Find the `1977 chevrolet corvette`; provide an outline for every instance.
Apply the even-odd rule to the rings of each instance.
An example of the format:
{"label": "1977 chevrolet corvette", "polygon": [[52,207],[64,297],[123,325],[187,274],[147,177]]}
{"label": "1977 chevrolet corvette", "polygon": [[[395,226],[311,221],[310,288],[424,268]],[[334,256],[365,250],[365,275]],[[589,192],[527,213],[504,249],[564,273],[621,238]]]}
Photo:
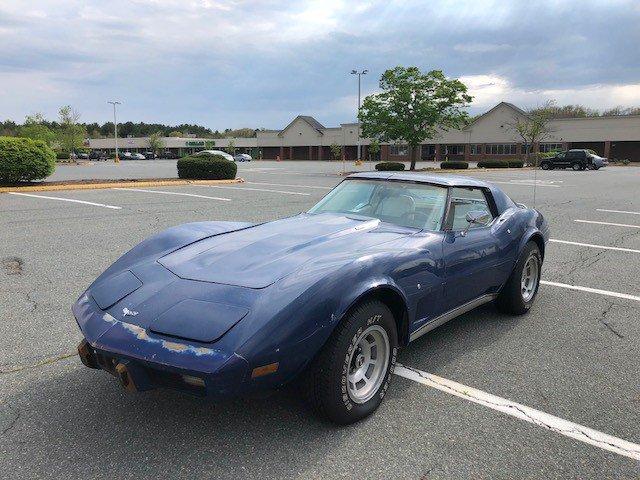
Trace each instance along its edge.
{"label": "1977 chevrolet corvette", "polygon": [[297,379],[313,408],[336,423],[352,423],[375,411],[388,388],[399,348],[453,318],[492,300],[501,310],[515,314],[527,313],[537,294],[549,226],[538,211],[516,204],[495,185],[466,177],[376,172],[350,175],[306,213],[266,223],[208,222],[191,223],[171,228],[140,243],[104,271],[73,305],[73,312],[84,338],[78,348],[84,365],[114,374],[128,391],[165,387],[217,398],[276,388]]}

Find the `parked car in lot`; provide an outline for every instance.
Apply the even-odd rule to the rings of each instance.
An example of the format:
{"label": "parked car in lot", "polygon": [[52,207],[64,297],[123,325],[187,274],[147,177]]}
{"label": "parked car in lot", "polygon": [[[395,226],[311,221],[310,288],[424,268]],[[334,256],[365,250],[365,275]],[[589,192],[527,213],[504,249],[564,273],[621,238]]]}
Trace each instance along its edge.
{"label": "parked car in lot", "polygon": [[213,155],[217,155],[221,156],[230,161],[234,161],[234,157],[227,153],[223,151],[219,150],[203,150],[193,154],[193,156],[202,156]]}
{"label": "parked car in lot", "polygon": [[244,154],[237,154],[233,157],[236,162],[250,162],[252,159],[251,155],[242,153]]}
{"label": "parked car in lot", "polygon": [[84,338],[77,349],[84,365],[112,373],[129,392],[164,387],[218,399],[277,387],[298,381],[311,405],[322,415],[339,424],[350,424],[372,413],[380,405],[390,383],[398,349],[452,319],[492,300],[504,313],[525,314],[531,307],[538,291],[549,228],[540,211],[516,204],[494,184],[467,177],[385,172],[367,172],[350,175],[307,212],[267,223],[216,221],[190,223],[160,232],[127,252],[96,279],[74,304],[73,312]]}
{"label": "parked car in lot", "polygon": [[157,156],[154,152],[150,151],[145,151],[143,154],[144,158],[148,160],[152,160],[157,158]]}
{"label": "parked car in lot", "polygon": [[570,150],[556,153],[553,157],[545,158],[540,161],[540,168],[547,170],[559,168],[571,168],[575,171],[590,169],[598,169],[604,166],[608,163],[604,158],[598,156],[586,149],[572,149]]}
{"label": "parked car in lot", "polygon": [[587,167],[590,168],[594,170],[597,170],[608,165],[608,161],[607,159],[594,154],[592,154],[591,159],[591,165]]}
{"label": "parked car in lot", "polygon": [[131,155],[131,159],[136,160],[144,160],[147,158],[141,153],[132,153]]}
{"label": "parked car in lot", "polygon": [[159,158],[168,159],[178,159],[179,157],[178,153],[170,150],[166,150],[160,154]]}
{"label": "parked car in lot", "polygon": [[127,151],[125,152],[120,151],[118,154],[120,159],[125,160],[130,160],[134,159],[132,153]]}
{"label": "parked car in lot", "polygon": [[107,159],[107,155],[103,152],[94,150],[89,153],[89,158],[90,160],[99,161],[106,161]]}

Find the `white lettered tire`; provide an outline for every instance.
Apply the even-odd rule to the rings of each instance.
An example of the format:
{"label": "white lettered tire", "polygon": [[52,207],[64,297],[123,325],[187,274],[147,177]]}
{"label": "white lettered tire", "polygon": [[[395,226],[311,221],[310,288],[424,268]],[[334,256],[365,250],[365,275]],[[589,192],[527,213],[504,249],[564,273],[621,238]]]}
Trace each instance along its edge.
{"label": "white lettered tire", "polygon": [[373,413],[381,403],[388,389],[395,364],[398,348],[397,327],[392,313],[384,303],[376,300],[369,300],[355,307],[339,324],[321,351],[306,371],[302,373],[305,395],[312,408],[322,416],[337,424],[351,424]]}

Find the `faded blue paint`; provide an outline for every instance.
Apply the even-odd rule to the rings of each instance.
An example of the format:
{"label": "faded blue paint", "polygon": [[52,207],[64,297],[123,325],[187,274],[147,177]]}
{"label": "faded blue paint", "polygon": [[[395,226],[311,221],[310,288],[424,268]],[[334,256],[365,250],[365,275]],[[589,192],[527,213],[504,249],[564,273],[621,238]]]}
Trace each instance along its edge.
{"label": "faded blue paint", "polygon": [[[409,325],[403,337],[449,309],[468,300],[468,296],[500,291],[527,240],[537,234],[546,242],[550,233],[540,212],[516,206],[501,190],[491,184],[464,177],[379,173],[357,174],[355,177],[432,183],[446,187],[471,186],[486,188],[492,193],[499,216],[490,227],[471,231],[465,238],[448,231],[430,232],[395,226],[380,221],[333,214],[304,214],[258,225],[227,222],[201,222],[174,227],[146,240],[121,257],[92,284],[72,308],[86,341],[98,352],[130,364],[132,375],[141,375],[140,383],[153,387],[143,373],[145,368],[199,376],[206,380],[206,393],[218,397],[281,385],[293,379],[319,350],[348,310],[364,296],[382,288],[394,291],[404,302]],[[214,322],[221,336],[209,344],[189,337],[207,338],[190,328],[171,325],[170,311],[183,312],[190,305],[198,305],[199,311],[188,313],[199,322]],[[277,373],[251,380],[251,369],[274,362],[280,363]],[[247,312],[236,321],[220,317],[224,311]],[[170,331],[173,336],[153,332],[153,324],[161,317],[164,331]],[[204,320],[206,302],[230,308],[212,308]],[[95,300],[98,295],[104,309]]]}

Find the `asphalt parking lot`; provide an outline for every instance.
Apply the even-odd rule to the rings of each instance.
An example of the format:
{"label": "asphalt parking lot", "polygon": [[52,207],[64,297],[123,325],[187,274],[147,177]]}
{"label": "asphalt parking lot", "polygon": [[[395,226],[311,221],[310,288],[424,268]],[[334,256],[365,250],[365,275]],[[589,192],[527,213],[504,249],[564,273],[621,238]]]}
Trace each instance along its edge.
{"label": "asphalt parking lot", "polygon": [[[309,169],[299,162],[254,162],[240,165],[239,173],[247,182],[228,186],[191,186],[47,192],[20,195],[0,194],[0,471],[17,478],[138,478],[161,477],[253,478],[632,478],[640,477],[640,243],[640,167],[611,167],[595,172],[508,170],[475,173],[481,178],[496,182],[516,201],[533,205],[533,184],[537,184],[535,206],[544,213],[553,229],[543,268],[543,284],[531,313],[518,318],[501,315],[491,306],[481,307],[418,339],[400,353],[400,364],[463,385],[461,394],[423,382],[396,376],[380,409],[365,421],[343,429],[324,423],[309,413],[290,390],[262,398],[240,399],[218,404],[166,391],[128,394],[107,373],[85,369],[73,354],[80,337],[69,307],[89,283],[122,253],[152,233],[180,223],[205,220],[264,221],[305,211],[341,180],[336,163],[320,163]],[[510,401],[572,423],[566,427],[514,407]],[[473,388],[494,396],[478,398]]]}

